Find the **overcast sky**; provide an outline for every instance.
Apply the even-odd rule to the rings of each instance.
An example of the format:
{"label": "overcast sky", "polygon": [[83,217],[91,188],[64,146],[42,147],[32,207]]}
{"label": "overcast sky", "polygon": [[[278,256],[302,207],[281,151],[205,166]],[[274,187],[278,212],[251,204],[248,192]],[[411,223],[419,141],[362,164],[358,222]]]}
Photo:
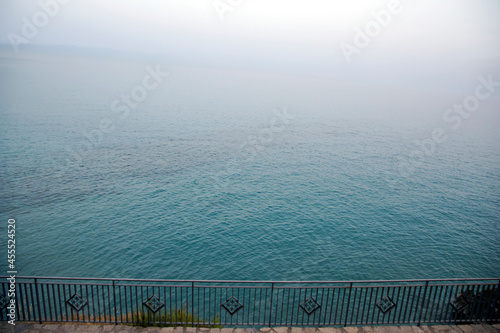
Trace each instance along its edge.
{"label": "overcast sky", "polygon": [[[403,76],[413,82],[431,82],[451,87],[458,82],[471,80],[483,72],[500,72],[500,0],[403,0],[399,1],[375,0],[194,0],[65,0],[55,8],[56,0],[0,0],[0,44],[10,44],[15,35],[26,39],[17,46],[21,53],[30,45],[63,45],[151,53],[161,53],[171,60],[231,67],[245,66],[265,70],[272,68],[291,73],[342,78],[360,75],[366,80],[384,78],[388,81],[399,82]],[[369,29],[374,29],[366,45],[355,44],[357,31]],[[33,36],[23,35],[27,21],[33,23],[41,25]],[[379,13],[384,20],[385,24],[375,23],[374,13]],[[42,3],[47,5],[53,16],[42,14]],[[391,13],[389,18],[380,13]]]}

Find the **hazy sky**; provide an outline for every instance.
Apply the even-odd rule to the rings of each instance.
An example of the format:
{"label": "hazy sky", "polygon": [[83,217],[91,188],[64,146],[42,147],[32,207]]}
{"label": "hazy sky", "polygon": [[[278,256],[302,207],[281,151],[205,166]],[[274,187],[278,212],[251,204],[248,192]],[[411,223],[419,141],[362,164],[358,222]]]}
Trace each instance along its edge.
{"label": "hazy sky", "polygon": [[[1,0],[0,5],[0,44],[8,44],[17,39],[20,54],[30,45],[65,45],[139,52],[156,54],[161,53],[167,61],[188,63],[195,65],[248,68],[257,70],[333,78],[342,80],[383,81],[388,84],[400,85],[402,81],[422,87],[432,86],[452,90],[471,89],[479,74],[500,72],[500,1],[496,0],[381,0],[336,1],[332,0],[81,0]],[[38,22],[37,32],[33,33],[27,26]],[[378,13],[379,24],[373,16]],[[360,36],[359,31],[370,35]]]}
{"label": "hazy sky", "polygon": [[[342,42],[353,44],[356,28],[364,29],[373,18],[372,13],[388,9],[391,1],[365,0],[349,1],[315,0],[91,0],[58,0],[63,3],[54,9],[55,15],[43,26],[43,14],[37,17],[42,26],[37,35],[29,39],[29,44],[60,44],[151,52],[177,53],[184,47],[194,51],[217,53],[217,47],[220,51],[247,52],[253,51],[266,56],[283,50],[315,54],[319,59],[327,55],[333,62],[345,60],[340,48]],[[449,60],[467,59],[498,60],[500,53],[500,0],[400,0],[397,13],[391,15],[389,24],[373,37],[370,44],[351,59],[361,61],[368,57],[381,58],[401,57]],[[0,5],[0,43],[9,43],[8,32],[22,36],[23,17],[33,22],[38,11],[42,10],[42,3],[53,9],[55,0],[1,0]]]}

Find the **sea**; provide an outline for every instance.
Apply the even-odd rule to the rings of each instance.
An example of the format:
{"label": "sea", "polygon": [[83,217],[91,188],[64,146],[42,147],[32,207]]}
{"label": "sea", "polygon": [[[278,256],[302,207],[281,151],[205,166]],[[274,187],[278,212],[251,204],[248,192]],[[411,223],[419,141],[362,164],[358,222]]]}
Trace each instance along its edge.
{"label": "sea", "polygon": [[11,54],[0,54],[0,250],[0,276],[7,272],[8,219],[15,219],[16,270],[18,276],[35,276],[227,280],[360,280],[450,278],[498,278],[500,274],[500,150],[497,137],[469,131],[467,124],[482,117],[478,112],[456,129],[441,117],[448,107],[467,96],[467,91],[448,93],[437,104],[425,99],[426,91],[411,95],[396,86],[337,81],[333,79],[264,71],[171,64],[168,59],[37,53]]}

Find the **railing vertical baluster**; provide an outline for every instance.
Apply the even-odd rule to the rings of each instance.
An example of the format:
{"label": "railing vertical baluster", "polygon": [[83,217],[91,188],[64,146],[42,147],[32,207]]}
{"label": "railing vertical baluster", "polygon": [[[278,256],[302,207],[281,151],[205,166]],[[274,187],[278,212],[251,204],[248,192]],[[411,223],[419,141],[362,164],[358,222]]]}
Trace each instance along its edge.
{"label": "railing vertical baluster", "polygon": [[[244,305],[245,303],[245,294],[246,290],[247,289],[243,288],[243,294],[242,298],[240,298],[240,292],[241,288],[238,287],[237,290],[237,299],[241,299],[242,301]],[[236,314],[237,323],[235,324],[238,324],[238,317],[240,314],[242,318],[240,323],[243,324],[244,322],[244,309],[243,311],[239,311]]]}
{"label": "railing vertical baluster", "polygon": [[27,283],[25,283],[20,285],[19,291],[21,291],[23,286],[24,286],[24,291],[25,297],[20,298],[22,303],[23,301],[23,304],[21,304],[21,308],[24,313],[25,311],[24,319],[30,321],[35,321],[34,316],[31,315],[31,312],[29,304],[30,304],[30,298],[32,303],[34,303],[33,298],[33,293],[32,288],[29,288],[29,294],[28,291],[28,286],[31,286]]}
{"label": "railing vertical baluster", "polygon": [[[316,315],[319,314],[318,317],[317,325],[319,326],[321,321],[321,313],[323,310],[323,308],[320,308],[319,311],[314,314],[313,321],[313,326],[316,318]],[[324,288],[322,288],[321,296],[321,300],[318,302],[321,304],[323,304],[324,294]],[[316,298],[318,301],[319,297],[318,295],[319,291],[319,288],[317,288],[316,291]]]}
{"label": "railing vertical baluster", "polygon": [[[479,293],[480,287],[481,286],[475,285],[471,285],[473,286],[468,286],[467,289],[471,291],[474,298],[473,304],[471,304],[471,307],[469,312],[468,310],[466,315],[464,312],[464,315],[463,320],[467,322],[472,321],[474,316],[474,307],[476,304],[475,294],[476,295]],[[470,287],[471,289],[468,288]]]}
{"label": "railing vertical baluster", "polygon": [[[302,288],[299,288],[298,304],[300,305],[302,303],[302,299],[305,299],[307,298],[307,289],[305,289],[305,294],[304,298],[302,298]],[[297,308],[297,325],[299,321],[300,314],[302,314],[302,318],[301,322],[303,325],[304,319],[304,312],[299,310],[300,306],[298,307]]]}
{"label": "railing vertical baluster", "polygon": [[[181,310],[181,324],[182,322],[182,312],[183,296],[183,288],[185,287],[181,286],[180,289],[180,294]],[[186,315],[186,317],[185,324],[187,325],[188,323],[188,319]],[[187,304],[188,303],[188,299],[186,295],[186,302]],[[187,311],[187,307],[188,305],[186,304],[186,313]],[[148,297],[149,299],[149,294]]]}
{"label": "railing vertical baluster", "polygon": [[290,304],[291,300],[292,302],[294,301],[291,295],[292,295],[292,290],[290,289],[286,290],[288,291],[286,302],[286,310],[285,325],[288,326],[289,320],[289,318],[291,323],[291,318],[294,316],[289,316]]}
{"label": "railing vertical baluster", "polygon": [[351,294],[353,283],[351,282],[349,286],[349,292],[347,305],[345,317],[345,321],[344,327],[347,326],[347,323],[349,311],[350,302]]}
{"label": "railing vertical baluster", "polygon": [[277,289],[276,305],[275,310],[275,324],[278,325],[278,312],[279,302],[280,294],[279,293],[280,289]]}
{"label": "railing vertical baluster", "polygon": [[52,290],[52,296],[54,304],[54,317],[52,314],[52,307],[50,307],[50,315],[51,321],[57,321],[53,318],[57,319],[57,306],[55,294],[54,288],[54,284],[51,284]]}
{"label": "railing vertical baluster", "polygon": [[[426,295],[429,283],[429,282],[427,279],[424,290],[423,299],[421,307],[419,316],[417,322],[417,326],[420,326],[421,319],[423,311],[424,311]],[[416,310],[418,311],[418,304]],[[419,297],[420,299],[420,295],[419,293]]]}
{"label": "railing vertical baluster", "polygon": [[[395,287],[393,286],[389,287],[388,286],[387,294],[391,299],[394,303],[395,297],[394,298],[395,291]],[[384,322],[387,324],[391,323],[390,318],[390,312],[387,317],[387,319],[384,318]],[[394,308],[390,311],[392,312],[392,311],[396,312]],[[392,291],[392,293],[389,292]]]}
{"label": "railing vertical baluster", "polygon": [[[301,293],[301,289],[298,290],[300,290],[299,293],[299,297],[301,303],[303,299],[307,299],[308,298],[307,293],[308,289],[306,288],[304,288],[304,297],[302,298],[300,297]],[[302,327],[304,325],[305,311],[300,311],[301,313],[301,323]]]}
{"label": "railing vertical baluster", "polygon": [[[26,321],[26,315],[28,315],[28,321],[29,319],[29,312],[25,311],[24,308],[24,298],[27,302],[28,300],[28,295],[25,287],[23,293],[22,288],[23,284],[19,284],[19,287],[15,287],[18,289],[18,293],[16,293],[16,313],[18,313],[19,318],[22,318]],[[22,317],[21,317],[21,313],[22,313]],[[24,286],[26,286],[25,283]]]}
{"label": "railing vertical baluster", "polygon": [[[375,307],[372,305],[376,303],[372,303],[372,299],[370,299],[370,304],[373,310],[372,311],[372,317],[371,324],[372,326],[375,322],[375,314],[377,311],[377,322],[378,324],[380,312],[375,310]],[[379,291],[380,287],[373,287],[376,288],[375,297],[375,301],[373,302],[377,302],[379,299]]]}
{"label": "railing vertical baluster", "polygon": [[[209,287],[208,290],[209,291],[208,296],[209,300],[208,307],[208,314],[210,319],[211,317],[211,300],[212,288]],[[215,315],[216,317],[215,312],[215,306],[214,309],[214,323],[215,321]],[[205,290],[204,288],[204,292],[205,294]]]}
{"label": "railing vertical baluster", "polygon": [[[164,285],[163,290],[163,298],[166,302],[167,297],[166,296],[166,288]],[[164,322],[166,325],[167,315],[167,306],[165,306],[164,309],[165,317],[163,318],[165,318]]]}
{"label": "railing vertical baluster", "polygon": [[[255,325],[255,313],[257,298],[256,291],[257,293],[257,288],[252,289],[254,290],[253,306],[252,321],[252,325]],[[250,314],[249,317],[250,319]]]}
{"label": "railing vertical baluster", "polygon": [[[245,299],[246,292],[246,288],[243,288],[238,287],[238,291],[237,298],[240,299],[240,290],[242,289],[243,291],[243,295],[241,299],[244,305],[245,303],[246,297]],[[240,323],[243,324],[244,324],[245,321],[244,310],[242,311],[238,311],[237,315],[237,319],[238,321],[238,316],[241,315],[241,319],[242,318]]]}
{"label": "railing vertical baluster", "polygon": [[271,298],[270,302],[269,319],[269,325],[267,326],[271,327],[272,313],[273,299],[274,287],[274,283],[271,283]]}
{"label": "railing vertical baluster", "polygon": [[[478,320],[481,306],[481,303],[487,303],[483,301],[483,297],[485,294],[485,286],[479,286],[478,284],[478,290],[476,294],[480,292],[480,296],[478,305],[477,306],[476,312],[474,316],[474,320],[476,321]],[[472,312],[471,315],[472,317]]]}
{"label": "railing vertical baluster", "polygon": [[[105,293],[105,289],[103,284],[101,287],[102,294],[103,314],[104,322],[107,322],[106,308]],[[109,289],[109,285],[105,285],[107,286],[105,287]]]}
{"label": "railing vertical baluster", "polygon": [[97,284],[96,289],[96,293],[97,305],[99,320],[100,323],[102,321],[101,316],[100,297],[99,299],[99,287]]}
{"label": "railing vertical baluster", "polygon": [[[65,299],[66,308],[70,310],[69,312],[71,315],[71,321],[74,322],[75,322],[74,315],[74,311],[75,311],[72,306],[69,305],[67,301],[71,298],[74,293],[72,291],[72,285],[73,284],[69,283],[66,285],[67,287],[68,296],[67,297],[65,293],[64,301]],[[64,285],[63,284],[63,288],[66,292],[66,289]],[[76,288],[75,291],[76,293]]]}
{"label": "railing vertical baluster", "polygon": [[[124,322],[123,321],[123,314],[122,301],[121,288],[122,287],[118,286],[118,293],[119,301],[120,317],[120,323]],[[117,318],[115,316],[115,322],[117,322]],[[116,298],[116,293],[115,296]]]}
{"label": "railing vertical baluster", "polygon": [[[107,302],[109,318],[109,321],[105,321],[110,323],[112,322],[111,319],[112,314],[111,313],[111,306],[110,295],[109,284],[106,285],[106,286],[108,302]],[[103,298],[103,303],[104,305],[105,301]],[[104,293],[103,296],[104,298]]]}
{"label": "railing vertical baluster", "polygon": [[[60,284],[57,284],[57,291],[59,304],[60,316],[60,321],[64,321],[64,313],[63,304],[65,303],[61,303],[61,293]],[[57,317],[57,314],[56,315]]]}
{"label": "railing vertical baluster", "polygon": [[[429,296],[432,295],[433,289],[434,291],[434,296],[432,301],[431,308],[429,312],[429,316],[427,321],[430,322],[432,321],[432,316],[434,312],[434,307],[436,303],[437,291],[438,293],[439,287],[437,286],[431,286],[431,290],[429,294]],[[429,301],[430,303],[430,298]]]}
{"label": "railing vertical baluster", "polygon": [[37,308],[38,310],[39,324],[42,324],[41,309],[39,301],[39,296],[37,282],[37,278],[35,278],[34,281],[35,292],[36,298]]}
{"label": "railing vertical baluster", "polygon": [[[135,288],[135,292],[136,308],[137,314],[136,312],[136,317],[139,323],[139,319],[141,319],[144,317],[142,316],[141,315],[141,309],[139,305],[139,298],[138,291],[138,287],[136,284]],[[141,297],[142,297],[142,288],[141,290]],[[141,302],[142,302],[142,298],[141,298]]]}
{"label": "railing vertical baluster", "polygon": [[[259,292],[259,306],[258,321],[259,325],[261,324],[260,317],[261,319],[262,305],[262,290],[264,289],[260,289]],[[266,291],[267,293],[267,288],[265,289]],[[265,321],[264,319],[263,324]]]}
{"label": "railing vertical baluster", "polygon": [[[85,307],[82,307],[82,314],[81,318],[82,316],[82,321],[85,322]],[[80,290],[79,294],[83,297],[85,298],[85,294],[84,296],[82,289],[82,285],[80,283]],[[80,316],[81,315],[77,314],[78,316],[78,321],[80,317]],[[77,292],[76,285],[75,287],[75,292]]]}
{"label": "railing vertical baluster", "polygon": [[251,293],[252,289],[250,287],[248,290],[248,300],[247,313],[246,317],[247,319],[247,323],[249,324],[251,323],[250,318],[252,318],[250,314],[250,307],[252,303],[252,298]]}
{"label": "railing vertical baluster", "polygon": [[[217,315],[217,311],[218,309],[216,305],[217,303],[217,288],[212,287],[209,289],[210,293],[209,295],[211,295],[213,289],[214,294],[213,298],[214,298],[213,304],[214,316],[215,318]],[[220,321],[222,324],[222,315],[219,315]],[[219,309],[220,311],[220,306]]]}
{"label": "railing vertical baluster", "polygon": [[[174,287],[175,295],[175,321],[177,325],[179,323],[177,323],[178,321],[177,315],[178,311],[177,294],[177,286]],[[142,291],[141,289],[141,293],[142,295]]]}
{"label": "railing vertical baluster", "polygon": [[[462,294],[470,290],[469,287],[469,285],[467,285],[467,289],[464,290],[465,286],[462,285],[460,289],[461,291],[456,293],[456,295]],[[464,312],[466,311],[461,311],[457,314],[461,317],[460,318],[458,321],[463,322],[464,320],[464,316],[466,316],[468,315]],[[458,291],[458,287],[457,285],[457,289]]]}
{"label": "railing vertical baluster", "polygon": [[[223,300],[222,296],[222,292],[223,288],[221,286],[219,289],[219,304],[222,304]],[[220,318],[221,316],[221,323],[222,321],[222,306],[221,306],[219,307],[218,307]],[[224,323],[227,323],[227,316],[228,315],[224,314]],[[217,297],[217,293],[215,293],[215,298]],[[217,302],[214,302],[214,308],[216,303]],[[227,294],[226,295],[227,297]]]}
{"label": "railing vertical baluster", "polygon": [[[380,293],[380,297],[379,298],[378,292],[380,288],[381,287],[377,287],[376,302],[377,302],[384,297],[385,287],[386,286],[382,286],[381,289],[382,289]],[[376,311],[377,313],[376,323],[378,324],[380,323],[380,319],[381,311]]]}
{"label": "railing vertical baluster", "polygon": [[[412,291],[412,287],[410,284],[408,287],[408,292],[407,297],[404,314],[403,317],[403,323],[407,323],[411,322],[407,319],[407,313],[408,307],[410,304],[410,300]],[[411,307],[410,310],[411,312]],[[410,316],[411,318],[411,315]]]}
{"label": "railing vertical baluster", "polygon": [[[282,289],[283,293],[283,297],[281,299],[281,308],[280,321],[280,325],[284,324],[283,323],[283,319],[284,305],[285,293],[285,289]],[[285,321],[286,323],[286,320]]]}
{"label": "railing vertical baluster", "polygon": [[354,300],[353,307],[351,315],[351,319],[350,319],[349,323],[352,324],[357,322],[357,318],[356,316],[356,321],[353,321],[354,314],[355,312],[355,308],[357,296],[357,292],[358,288],[355,288],[354,291]]}
{"label": "railing vertical baluster", "polygon": [[[89,298],[89,285],[87,284],[86,283],[85,287],[87,298],[88,301],[89,299],[92,303],[93,306],[93,292]],[[89,304],[88,313],[88,320],[90,323],[91,319],[91,309]],[[91,291],[93,285],[90,285]],[[94,311],[92,311],[92,314],[94,314]],[[95,321],[95,316],[94,318],[94,323]]]}
{"label": "railing vertical baluster", "polygon": [[[343,305],[345,294],[344,290],[346,290],[342,287],[340,287],[336,289],[338,289],[337,302],[335,309],[335,313],[334,324],[336,324],[337,320],[338,309],[339,309],[340,296],[341,290],[343,294],[342,299],[342,309],[341,309],[339,317],[341,318],[342,317],[343,309]],[[340,318],[339,323],[340,326],[342,321],[342,320]]]}
{"label": "railing vertical baluster", "polygon": [[[45,300],[46,300],[43,286],[45,285],[41,284],[40,287],[42,295],[43,310],[44,314],[44,318],[47,322],[47,308],[45,304]],[[49,303],[50,304],[50,298],[47,298],[47,299]],[[48,286],[47,288],[47,293],[48,291]],[[49,308],[50,306],[49,304]]]}
{"label": "railing vertical baluster", "polygon": [[[363,322],[368,322],[368,316],[367,316],[365,321],[363,321],[365,317],[365,310],[367,302],[366,302],[368,294],[368,289],[366,288],[364,288],[364,297],[362,313],[361,318],[361,324],[365,323]],[[368,310],[369,312],[369,309]]]}
{"label": "railing vertical baluster", "polygon": [[192,326],[190,327],[194,327],[194,280],[191,284],[192,301],[191,307],[192,321]]}
{"label": "railing vertical baluster", "polygon": [[[129,305],[128,301],[128,297],[132,295],[128,295],[127,287],[125,284],[123,287],[123,300],[125,308],[124,312],[123,311],[123,307],[121,303],[120,304],[120,321],[123,325],[123,323],[128,323],[130,322],[130,318],[129,314],[131,314],[133,310],[131,307],[130,312],[129,311],[128,305]],[[121,292],[121,288],[119,286],[120,294],[120,300],[122,300]],[[124,314],[125,312],[125,320],[124,317],[123,313]]]}
{"label": "railing vertical baluster", "polygon": [[[94,284],[90,285],[91,296],[92,306],[92,310],[94,324],[96,321],[96,313],[95,309],[94,294]],[[88,295],[88,291],[87,289],[87,293]],[[90,307],[89,310],[90,312]]]}
{"label": "railing vertical baluster", "polygon": [[441,306],[441,310],[438,318],[442,318],[445,314],[445,309],[450,305],[445,301],[444,305],[440,302],[443,300],[445,300],[447,299],[449,295],[448,296],[449,285],[446,285],[442,287],[444,290],[444,295],[442,299],[441,296],[441,291],[440,294],[440,299],[439,301]]}
{"label": "railing vertical baluster", "polygon": [[[335,288],[330,288],[329,289],[329,294],[331,289],[332,293],[332,295],[330,305],[330,312],[328,316],[328,325],[331,325],[332,320],[332,316],[333,310],[334,305],[333,305],[335,297]],[[326,326],[326,322],[325,320],[325,324]]]}
{"label": "railing vertical baluster", "polygon": [[115,280],[112,280],[113,291],[113,295],[114,311],[115,321],[115,325],[117,325],[117,316],[116,299],[115,282]]}
{"label": "railing vertical baluster", "polygon": [[[357,308],[356,317],[356,323],[360,322],[359,321],[359,314],[361,306],[361,301],[363,297],[363,295],[364,287],[363,289],[361,285],[359,288],[360,292],[359,300],[359,304]],[[362,320],[361,321],[362,323]]]}

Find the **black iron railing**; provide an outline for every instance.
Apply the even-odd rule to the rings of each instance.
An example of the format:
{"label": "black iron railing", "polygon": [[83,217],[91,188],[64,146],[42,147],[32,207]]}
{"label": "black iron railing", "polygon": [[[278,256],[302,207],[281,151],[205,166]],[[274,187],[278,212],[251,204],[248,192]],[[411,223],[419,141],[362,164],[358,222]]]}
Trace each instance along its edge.
{"label": "black iron railing", "polygon": [[10,302],[8,277],[1,277],[0,288],[0,320],[7,321],[9,311],[15,311],[17,320],[35,322],[80,322],[176,325],[214,327],[231,326],[313,326],[457,323],[475,322],[482,323],[500,322],[500,279],[407,280],[393,281],[309,281],[305,282],[251,281],[140,280],[136,279],[99,279],[44,277],[16,277],[14,307]]}

